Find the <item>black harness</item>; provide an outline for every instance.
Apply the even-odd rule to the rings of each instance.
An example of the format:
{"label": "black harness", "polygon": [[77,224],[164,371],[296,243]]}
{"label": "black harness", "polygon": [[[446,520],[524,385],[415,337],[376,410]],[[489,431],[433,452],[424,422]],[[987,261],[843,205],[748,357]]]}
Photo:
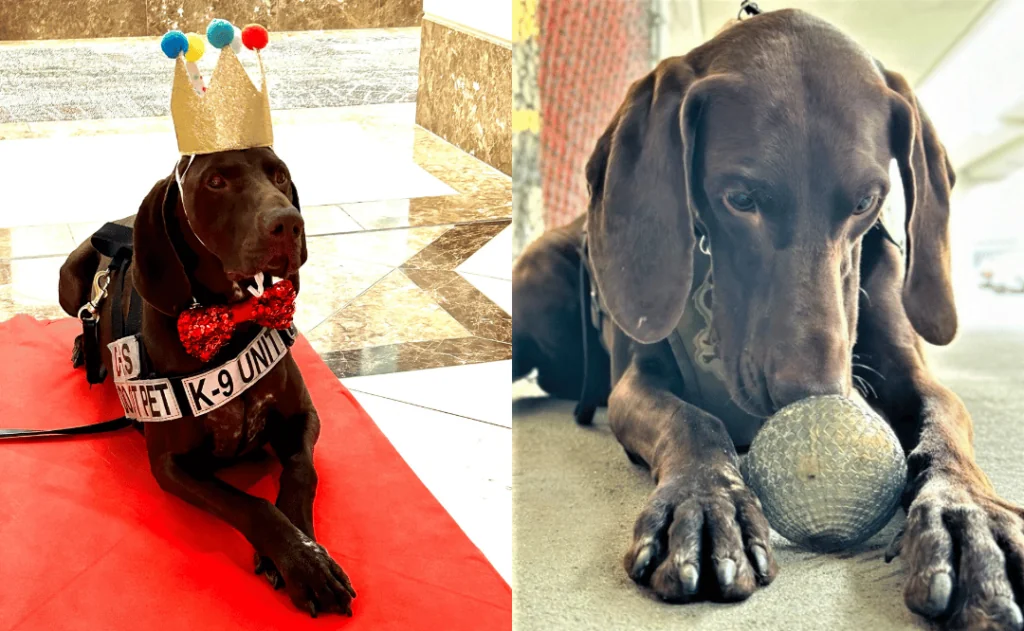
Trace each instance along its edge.
{"label": "black harness", "polygon": [[[87,379],[90,384],[102,383],[108,375],[102,359],[100,344],[99,312],[102,300],[111,299],[110,310],[112,341],[111,347],[116,373],[114,379],[122,405],[136,417],[152,421],[161,420],[157,410],[176,409],[182,414],[204,414],[218,406],[204,387],[202,377],[213,379],[208,368],[198,373],[181,376],[160,376],[153,369],[141,337],[143,299],[134,289],[126,296],[125,284],[133,253],[133,230],[129,227],[108,222],[91,237],[91,244],[98,252],[111,259],[105,271],[97,275],[93,297],[78,313],[84,330],[75,340],[72,361],[75,368],[85,366]],[[270,331],[262,328],[237,336],[219,353],[217,359],[230,358],[253,347],[262,348],[262,356],[285,354],[297,338],[297,330],[293,327],[287,330]],[[40,430],[0,428],[0,438],[35,437],[91,434],[120,429],[133,424],[133,418],[125,417],[85,426]],[[239,383],[238,387],[243,388],[258,379],[256,366],[252,369],[245,384]],[[130,378],[121,378],[122,368],[133,374]],[[118,285],[113,292],[107,291],[113,281]],[[123,301],[126,297],[129,301],[126,317]],[[231,360],[220,368],[225,370]],[[211,384],[214,393],[220,392]]]}

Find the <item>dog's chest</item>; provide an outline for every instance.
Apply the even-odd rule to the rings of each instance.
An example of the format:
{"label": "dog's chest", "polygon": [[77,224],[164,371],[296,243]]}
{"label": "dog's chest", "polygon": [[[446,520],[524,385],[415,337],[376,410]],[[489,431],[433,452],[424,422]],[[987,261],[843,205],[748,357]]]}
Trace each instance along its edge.
{"label": "dog's chest", "polygon": [[725,367],[719,355],[717,343],[712,332],[713,302],[713,280],[711,272],[711,261],[708,256],[695,249],[694,264],[694,282],[687,306],[675,330],[670,334],[668,341],[681,374],[684,390],[679,395],[686,401],[721,418],[736,446],[748,446],[764,421],[745,412],[732,400],[725,382]]}
{"label": "dog's chest", "polygon": [[214,456],[228,458],[241,455],[264,443],[268,419],[277,402],[277,394],[270,389],[255,388],[204,416],[204,428],[212,436]]}

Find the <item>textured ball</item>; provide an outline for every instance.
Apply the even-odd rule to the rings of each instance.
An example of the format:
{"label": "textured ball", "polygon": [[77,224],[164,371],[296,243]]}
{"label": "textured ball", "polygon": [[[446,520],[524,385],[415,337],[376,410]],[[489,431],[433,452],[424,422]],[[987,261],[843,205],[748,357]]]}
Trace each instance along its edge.
{"label": "textured ball", "polygon": [[216,48],[221,49],[231,44],[235,34],[235,27],[229,22],[222,19],[214,19],[209,24],[206,32],[207,38],[211,45]]}
{"label": "textured ball", "polygon": [[261,50],[266,46],[269,40],[269,35],[267,31],[263,26],[256,24],[251,24],[242,29],[242,42],[248,48],[254,50]]}
{"label": "textured ball", "polygon": [[203,38],[197,34],[193,33],[190,33],[186,35],[188,42],[188,47],[185,53],[185,60],[191,62],[195,62],[202,58],[205,51],[205,44]]}
{"label": "textured ball", "polygon": [[242,47],[242,43],[241,30],[236,26],[232,26],[234,34],[230,45],[231,48],[236,54],[241,52]]}
{"label": "textured ball", "polygon": [[188,50],[189,45],[187,37],[181,31],[175,30],[171,30],[162,37],[160,45],[161,49],[166,56],[172,59],[176,58],[180,54]]}
{"label": "textured ball", "polygon": [[748,484],[761,500],[765,515],[773,528],[792,542],[816,551],[829,552],[848,548],[876,534],[891,518],[897,509],[906,481],[906,461],[900,443],[889,425],[866,405],[841,396],[810,397],[785,407],[769,419],[754,438],[745,462],[744,473]]}

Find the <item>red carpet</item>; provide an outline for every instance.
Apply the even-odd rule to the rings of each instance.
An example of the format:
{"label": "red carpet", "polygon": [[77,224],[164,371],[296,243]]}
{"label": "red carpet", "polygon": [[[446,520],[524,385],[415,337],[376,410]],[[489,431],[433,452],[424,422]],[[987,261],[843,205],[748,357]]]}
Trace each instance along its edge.
{"label": "red carpet", "polygon": [[[276,592],[251,570],[252,550],[244,537],[214,518],[159,489],[148,470],[143,437],[134,429],[78,438],[0,441],[0,630],[79,630],[236,629],[299,630],[305,629],[491,631],[511,628],[511,589],[411,471],[378,428],[302,338],[293,349],[324,425],[315,455],[320,481],[315,510],[318,538],[347,571],[358,593],[352,619],[328,614],[314,620],[296,610],[283,591]],[[81,330],[76,320],[41,322],[21,315],[0,325],[0,426],[39,428],[81,424],[118,417],[122,412],[109,381],[90,390],[82,370],[72,370],[69,360],[73,338]],[[224,474],[230,482],[271,500],[275,495],[279,468],[272,458]]]}

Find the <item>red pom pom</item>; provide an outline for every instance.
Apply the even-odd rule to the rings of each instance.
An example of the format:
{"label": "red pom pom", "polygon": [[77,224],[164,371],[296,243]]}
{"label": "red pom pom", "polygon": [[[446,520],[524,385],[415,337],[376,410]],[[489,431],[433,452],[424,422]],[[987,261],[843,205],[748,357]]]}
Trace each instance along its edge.
{"label": "red pom pom", "polygon": [[248,48],[254,50],[261,50],[266,46],[269,40],[269,35],[267,31],[263,26],[256,24],[250,24],[243,28],[241,32],[242,43]]}

